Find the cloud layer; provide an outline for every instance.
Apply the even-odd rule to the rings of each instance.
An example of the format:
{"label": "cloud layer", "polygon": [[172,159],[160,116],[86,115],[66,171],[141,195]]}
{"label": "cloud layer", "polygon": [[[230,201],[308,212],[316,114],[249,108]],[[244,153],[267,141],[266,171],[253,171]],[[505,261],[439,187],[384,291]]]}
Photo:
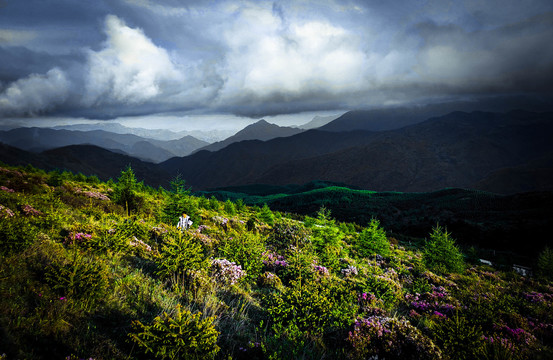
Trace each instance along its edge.
{"label": "cloud layer", "polygon": [[[374,1],[271,2],[255,1],[188,2],[186,7],[179,1],[116,0],[91,4],[68,3],[55,0],[37,2],[30,0],[37,9],[28,16],[37,18],[34,26],[23,25],[24,7],[13,5],[0,13],[0,53],[7,61],[0,64],[0,116],[23,116],[66,112],[101,117],[173,111],[188,111],[196,113],[230,113],[253,116],[306,111],[344,109],[406,103],[433,102],[445,99],[476,99],[480,97],[525,94],[551,97],[553,90],[553,48],[548,45],[553,35],[553,4],[546,1],[530,1],[524,4],[510,0],[482,2],[426,2],[422,4],[407,1],[391,4]],[[41,10],[49,16],[38,18]]]}

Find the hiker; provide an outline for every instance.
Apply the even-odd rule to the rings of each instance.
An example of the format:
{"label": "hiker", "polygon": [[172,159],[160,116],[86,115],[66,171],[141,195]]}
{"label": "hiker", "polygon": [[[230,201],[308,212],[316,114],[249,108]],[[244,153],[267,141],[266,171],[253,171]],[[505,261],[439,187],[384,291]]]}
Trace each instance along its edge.
{"label": "hiker", "polygon": [[193,222],[191,221],[189,216],[185,213],[183,212],[181,217],[179,217],[179,221],[177,225],[177,228],[182,230],[186,230],[191,226]]}

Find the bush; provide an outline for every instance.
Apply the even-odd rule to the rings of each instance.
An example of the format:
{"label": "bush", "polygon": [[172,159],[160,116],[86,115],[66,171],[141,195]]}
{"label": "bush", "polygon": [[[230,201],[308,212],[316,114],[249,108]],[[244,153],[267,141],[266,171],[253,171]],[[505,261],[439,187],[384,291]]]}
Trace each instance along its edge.
{"label": "bush", "polygon": [[217,345],[217,340],[219,332],[215,330],[213,323],[215,317],[209,317],[201,320],[201,313],[192,314],[188,309],[181,311],[181,305],[179,304],[173,317],[165,312],[162,315],[155,318],[152,324],[146,325],[137,320],[133,322],[134,332],[128,333],[131,340],[144,350],[145,354],[152,353],[156,358],[165,359],[183,359],[188,360],[213,359],[220,349]]}
{"label": "bush", "polygon": [[59,296],[78,299],[82,301],[84,309],[87,309],[107,294],[109,284],[107,268],[104,264],[96,259],[87,258],[80,250],[73,249],[68,258],[57,258],[46,268],[45,277],[48,284],[57,292]]}
{"label": "bush", "polygon": [[309,231],[303,226],[297,223],[287,220],[280,220],[274,224],[268,239],[268,244],[273,246],[278,249],[285,249],[291,246],[300,247],[309,242]]}
{"label": "bush", "polygon": [[32,226],[27,218],[17,215],[13,215],[13,212],[7,208],[3,207],[0,211],[4,210],[7,215],[0,214],[0,254],[7,255],[22,251],[34,242],[39,232],[34,226]]}
{"label": "bush", "polygon": [[319,341],[325,333],[338,329],[342,329],[352,324],[357,308],[353,305],[356,299],[355,294],[342,283],[327,282],[323,283],[311,280],[309,281],[294,281],[283,292],[270,294],[265,298],[267,305],[267,310],[272,321],[272,329],[276,338],[291,341],[292,353],[297,355],[303,351],[303,347],[308,343]]}
{"label": "bush", "polygon": [[349,333],[348,341],[351,345],[350,359],[357,359],[411,359],[415,360],[422,359],[441,359],[441,352],[431,340],[414,327],[405,319],[393,318],[377,316],[373,316],[366,319],[361,319],[356,321],[353,332]]}
{"label": "bush", "polygon": [[240,234],[233,233],[233,236],[226,239],[219,249],[220,254],[228,260],[233,261],[242,266],[242,268],[246,273],[246,279],[249,281],[255,280],[260,274],[263,267],[263,259],[262,255],[265,250],[265,246],[261,238],[257,235],[248,233]]}
{"label": "bush", "polygon": [[390,252],[390,245],[387,239],[385,231],[379,227],[380,224],[378,220],[372,219],[369,224],[360,234],[355,244],[355,248],[360,256],[366,258],[372,255],[377,254],[384,256],[389,256]]}
{"label": "bush", "polygon": [[168,237],[163,245],[159,256],[156,261],[158,268],[157,274],[163,278],[170,279],[175,287],[179,289],[187,280],[192,271],[207,269],[208,262],[200,244],[191,234],[178,231]]}
{"label": "bush", "polygon": [[433,335],[436,339],[436,343],[440,346],[448,358],[457,360],[474,359],[481,358],[484,345],[483,340],[483,334],[481,328],[476,325],[472,325],[465,317],[459,316],[459,312],[456,312],[455,315],[445,320],[441,320],[433,326]]}
{"label": "bush", "polygon": [[453,272],[461,272],[464,268],[464,263],[463,256],[448,232],[439,226],[434,228],[429,241],[427,241],[424,248],[423,257],[426,266],[433,271],[438,273]]}

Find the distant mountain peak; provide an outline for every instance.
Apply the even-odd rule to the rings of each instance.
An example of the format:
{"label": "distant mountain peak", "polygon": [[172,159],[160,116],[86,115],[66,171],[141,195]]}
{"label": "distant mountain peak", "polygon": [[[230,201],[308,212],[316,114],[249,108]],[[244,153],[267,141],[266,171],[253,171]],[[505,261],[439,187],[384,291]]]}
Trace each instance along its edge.
{"label": "distant mountain peak", "polygon": [[301,129],[289,127],[284,127],[271,123],[270,123],[263,119],[258,121],[247,126],[232,136],[222,141],[214,143],[199,150],[217,151],[233,143],[248,140],[256,140],[267,141],[275,138],[295,135],[304,131]]}

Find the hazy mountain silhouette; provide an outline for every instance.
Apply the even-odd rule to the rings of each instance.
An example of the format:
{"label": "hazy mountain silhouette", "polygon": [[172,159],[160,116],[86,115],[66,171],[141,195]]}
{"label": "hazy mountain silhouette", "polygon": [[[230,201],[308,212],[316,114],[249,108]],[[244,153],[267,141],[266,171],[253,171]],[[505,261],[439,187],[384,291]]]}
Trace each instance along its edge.
{"label": "hazy mountain silhouette", "polygon": [[283,127],[269,123],[262,119],[255,123],[250,125],[239,131],[234,135],[222,141],[214,143],[203,147],[198,150],[217,151],[224,148],[233,143],[248,140],[257,140],[266,141],[274,138],[291,136],[299,133],[303,131],[302,129],[287,127]]}
{"label": "hazy mountain silhouette", "polygon": [[104,148],[126,153],[130,155],[147,161],[160,162],[175,156],[186,156],[196,149],[207,144],[207,143],[189,136],[177,140],[165,141],[144,138],[130,134],[118,134],[101,130],[83,131],[58,130],[46,128],[19,128],[6,131],[0,131],[0,142],[25,150],[36,152],[70,145],[85,144],[95,145]]}

